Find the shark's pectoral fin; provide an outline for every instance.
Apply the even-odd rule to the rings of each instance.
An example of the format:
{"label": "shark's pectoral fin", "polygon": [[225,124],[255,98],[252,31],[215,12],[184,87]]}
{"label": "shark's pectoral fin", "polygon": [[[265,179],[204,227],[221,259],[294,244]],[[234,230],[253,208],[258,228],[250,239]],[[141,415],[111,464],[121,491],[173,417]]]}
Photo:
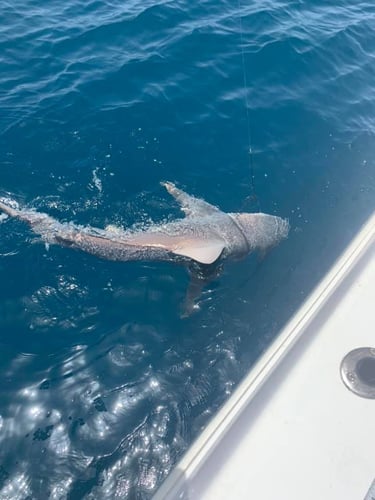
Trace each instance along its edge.
{"label": "shark's pectoral fin", "polygon": [[200,264],[193,263],[189,266],[190,280],[187,290],[181,313],[181,318],[186,318],[200,309],[200,305],[198,301],[204,288],[212,281],[218,278],[222,270],[222,266],[217,264],[201,266]]}
{"label": "shark's pectoral fin", "polygon": [[172,250],[174,254],[183,256],[191,259],[202,264],[212,264],[219,258],[222,253],[224,249],[225,245],[223,241],[219,239],[212,240],[200,241],[196,242],[189,241],[184,244],[179,245]]}

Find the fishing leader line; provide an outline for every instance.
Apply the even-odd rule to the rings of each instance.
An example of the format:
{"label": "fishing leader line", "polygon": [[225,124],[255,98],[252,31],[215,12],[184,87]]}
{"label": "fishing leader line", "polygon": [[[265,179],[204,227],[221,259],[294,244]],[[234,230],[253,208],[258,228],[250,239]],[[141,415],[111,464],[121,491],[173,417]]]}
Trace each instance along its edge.
{"label": "fishing leader line", "polygon": [[248,90],[246,70],[245,62],[244,43],[242,20],[241,10],[242,12],[241,0],[238,0],[239,20],[240,42],[243,79],[244,95],[246,114],[247,127],[248,145],[249,166],[250,178],[250,183],[251,193],[246,199],[253,202],[255,201],[259,208],[259,201],[255,191],[254,168],[253,160],[252,141],[252,135],[250,119],[248,96]]}

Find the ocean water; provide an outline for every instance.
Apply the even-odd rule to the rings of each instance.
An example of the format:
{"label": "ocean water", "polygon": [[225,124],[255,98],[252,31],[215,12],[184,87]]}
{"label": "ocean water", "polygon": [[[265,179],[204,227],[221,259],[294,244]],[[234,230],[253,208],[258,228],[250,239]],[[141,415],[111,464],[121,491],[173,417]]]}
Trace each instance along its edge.
{"label": "ocean water", "polygon": [[0,219],[0,499],[149,499],[194,439],[339,255],[375,207],[375,38],[375,7],[372,1],[278,0],[188,2],[184,1],[58,1],[2,0],[0,13],[0,193],[63,220],[103,227],[110,223],[125,227],[182,216],[180,210],[159,184],[166,179],[228,211],[260,211],[290,218],[290,237],[261,260],[255,256],[226,266],[220,276],[203,292],[198,313],[181,320],[180,309],[188,281],[186,270],[166,263],[113,263],[64,248],[45,248],[22,222]]}

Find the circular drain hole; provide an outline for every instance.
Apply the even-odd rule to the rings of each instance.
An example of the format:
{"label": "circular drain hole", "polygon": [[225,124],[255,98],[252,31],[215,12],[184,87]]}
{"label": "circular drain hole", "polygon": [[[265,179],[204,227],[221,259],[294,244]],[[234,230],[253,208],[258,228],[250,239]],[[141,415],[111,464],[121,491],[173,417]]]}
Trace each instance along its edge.
{"label": "circular drain hole", "polygon": [[375,348],[363,347],[350,351],[344,358],[341,364],[340,371],[341,377],[347,388],[357,395],[362,397],[375,399]]}
{"label": "circular drain hole", "polygon": [[365,357],[367,358],[360,359],[357,363],[356,368],[356,372],[360,381],[375,388],[375,357]]}

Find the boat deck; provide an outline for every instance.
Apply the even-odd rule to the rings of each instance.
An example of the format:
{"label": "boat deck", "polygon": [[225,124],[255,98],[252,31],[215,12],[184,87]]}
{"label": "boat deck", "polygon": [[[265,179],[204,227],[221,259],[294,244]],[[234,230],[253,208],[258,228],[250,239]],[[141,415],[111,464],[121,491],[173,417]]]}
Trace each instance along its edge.
{"label": "boat deck", "polygon": [[[155,499],[200,499],[215,500],[232,498],[265,500],[370,499],[375,498],[375,486],[371,487],[375,477],[375,400],[358,396],[348,389],[342,379],[340,369],[342,361],[348,352],[359,347],[375,347],[375,214],[363,228],[331,270],[284,329],[186,454],[156,494]],[[368,384],[375,386],[375,350],[373,363],[368,374]]]}

